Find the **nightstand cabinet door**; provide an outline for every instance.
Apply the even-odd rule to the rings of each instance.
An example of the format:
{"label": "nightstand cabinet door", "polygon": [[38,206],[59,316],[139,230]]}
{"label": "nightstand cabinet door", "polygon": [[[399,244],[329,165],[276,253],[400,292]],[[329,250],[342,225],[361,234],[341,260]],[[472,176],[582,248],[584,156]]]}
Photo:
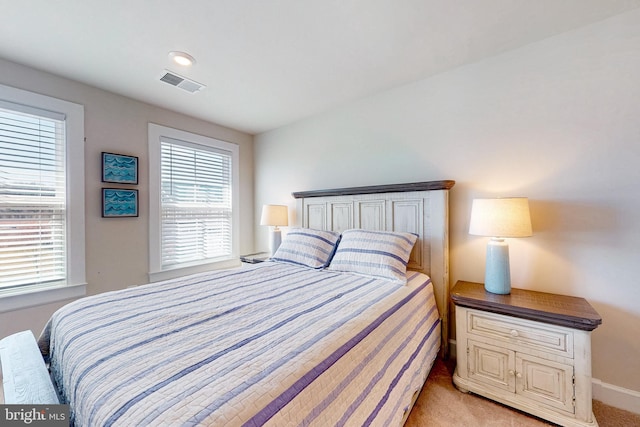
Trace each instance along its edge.
{"label": "nightstand cabinet door", "polygon": [[516,361],[516,393],[531,400],[574,414],[574,397],[573,366],[554,362],[554,361],[541,359],[536,357],[524,354],[518,354]]}
{"label": "nightstand cabinet door", "polygon": [[485,385],[491,387],[511,392],[515,392],[515,352],[503,348],[487,345],[480,342],[469,340],[467,349],[468,357],[468,373],[469,379]]}
{"label": "nightstand cabinet door", "polygon": [[574,397],[573,366],[543,359],[490,344],[479,342],[469,339],[467,343],[468,365],[468,379],[486,387],[494,388],[498,393],[502,390],[521,396],[527,399],[574,414]]}

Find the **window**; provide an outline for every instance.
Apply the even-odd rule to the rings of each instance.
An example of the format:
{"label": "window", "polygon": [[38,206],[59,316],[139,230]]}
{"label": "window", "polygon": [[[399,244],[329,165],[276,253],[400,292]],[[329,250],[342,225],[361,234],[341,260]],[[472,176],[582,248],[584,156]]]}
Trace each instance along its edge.
{"label": "window", "polygon": [[152,281],[226,265],[237,261],[238,187],[238,149],[237,145],[182,131],[151,124],[149,130],[150,173],[150,264]]}
{"label": "window", "polygon": [[[84,187],[83,106],[0,85],[0,311],[84,295]],[[28,301],[14,297],[37,291],[49,291],[48,295],[32,296]],[[50,291],[67,288],[62,293]]]}

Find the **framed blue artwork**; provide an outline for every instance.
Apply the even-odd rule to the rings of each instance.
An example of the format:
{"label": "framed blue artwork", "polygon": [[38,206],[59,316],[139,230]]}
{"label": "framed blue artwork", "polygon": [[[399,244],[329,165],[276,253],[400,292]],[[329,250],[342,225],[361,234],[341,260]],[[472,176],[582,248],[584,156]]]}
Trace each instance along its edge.
{"label": "framed blue artwork", "polygon": [[138,157],[102,152],[102,182],[125,184],[138,184]]}
{"label": "framed blue artwork", "polygon": [[138,217],[138,190],[114,188],[102,188],[102,217],[107,218]]}

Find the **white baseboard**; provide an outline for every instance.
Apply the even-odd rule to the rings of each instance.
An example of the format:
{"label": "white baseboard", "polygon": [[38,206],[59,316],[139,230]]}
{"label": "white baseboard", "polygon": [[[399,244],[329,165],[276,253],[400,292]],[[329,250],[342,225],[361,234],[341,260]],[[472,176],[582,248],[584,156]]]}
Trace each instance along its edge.
{"label": "white baseboard", "polygon": [[640,392],[605,383],[598,379],[592,378],[592,390],[593,398],[611,406],[638,414],[640,414]]}
{"label": "white baseboard", "polygon": [[[631,412],[640,414],[640,392],[605,383],[598,379],[592,377],[592,394],[593,398],[611,406]],[[449,340],[449,357],[456,359],[456,340]]]}

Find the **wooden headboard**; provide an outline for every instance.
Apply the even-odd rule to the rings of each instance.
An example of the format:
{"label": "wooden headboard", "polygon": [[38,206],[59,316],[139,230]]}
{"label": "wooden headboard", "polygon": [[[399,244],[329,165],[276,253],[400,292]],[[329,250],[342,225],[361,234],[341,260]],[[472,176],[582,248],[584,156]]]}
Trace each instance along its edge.
{"label": "wooden headboard", "polygon": [[414,248],[408,265],[408,269],[420,271],[430,276],[434,289],[437,304],[442,320],[442,338],[441,355],[446,357],[448,353],[448,318],[449,296],[448,196],[449,190],[455,185],[454,180],[424,182],[297,192],[292,193],[297,200],[297,216],[298,226],[324,230],[342,231],[353,228],[387,231],[402,231],[415,233],[419,236]]}

